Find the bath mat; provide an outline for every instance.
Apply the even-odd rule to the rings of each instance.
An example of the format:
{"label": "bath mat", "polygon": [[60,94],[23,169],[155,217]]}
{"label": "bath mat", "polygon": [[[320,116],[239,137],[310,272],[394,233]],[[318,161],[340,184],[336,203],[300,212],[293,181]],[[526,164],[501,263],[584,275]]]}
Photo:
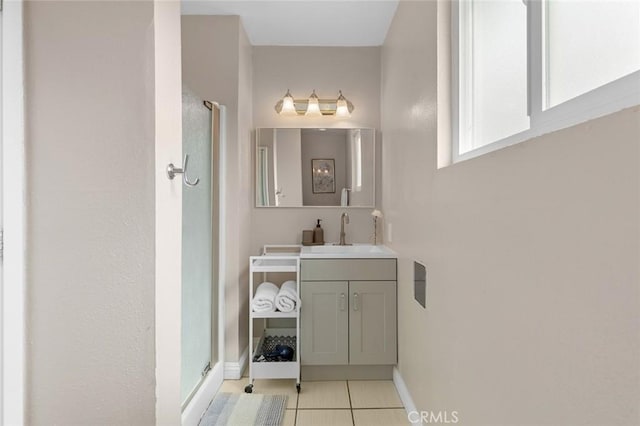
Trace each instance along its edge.
{"label": "bath mat", "polygon": [[288,397],[283,395],[240,394],[219,393],[210,404],[200,421],[199,426],[280,426],[284,416]]}

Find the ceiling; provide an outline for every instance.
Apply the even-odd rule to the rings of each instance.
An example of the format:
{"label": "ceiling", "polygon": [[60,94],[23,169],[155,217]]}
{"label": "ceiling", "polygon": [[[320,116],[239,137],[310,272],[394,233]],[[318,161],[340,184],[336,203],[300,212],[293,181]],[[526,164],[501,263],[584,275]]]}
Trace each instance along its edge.
{"label": "ceiling", "polygon": [[240,15],[252,45],[302,46],[377,46],[382,45],[398,4],[398,0],[348,0],[344,1],[326,0],[307,1],[303,0],[274,1],[266,0],[243,0],[229,1],[207,0],[182,0],[182,15]]}

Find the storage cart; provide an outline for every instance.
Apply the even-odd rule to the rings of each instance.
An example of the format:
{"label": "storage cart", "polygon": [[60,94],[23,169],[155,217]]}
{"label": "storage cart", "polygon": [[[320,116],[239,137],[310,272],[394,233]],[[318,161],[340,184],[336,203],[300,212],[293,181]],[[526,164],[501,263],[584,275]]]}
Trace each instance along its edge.
{"label": "storage cart", "polygon": [[[298,255],[270,255],[265,251],[263,256],[250,256],[249,301],[250,318],[249,325],[249,383],[245,388],[245,393],[252,393],[255,379],[296,379],[296,388],[300,393],[300,302],[296,303],[296,308],[291,312],[253,312],[251,305],[255,292],[254,281],[254,275],[262,272],[262,278],[258,284],[267,280],[267,273],[294,273],[298,298],[300,298],[300,260]],[[274,328],[264,327],[262,335],[256,342],[254,338],[254,320],[259,318],[267,320],[277,318],[295,318],[295,328]],[[272,351],[276,344],[282,344],[292,347],[295,351],[293,361],[278,361],[259,356]]]}

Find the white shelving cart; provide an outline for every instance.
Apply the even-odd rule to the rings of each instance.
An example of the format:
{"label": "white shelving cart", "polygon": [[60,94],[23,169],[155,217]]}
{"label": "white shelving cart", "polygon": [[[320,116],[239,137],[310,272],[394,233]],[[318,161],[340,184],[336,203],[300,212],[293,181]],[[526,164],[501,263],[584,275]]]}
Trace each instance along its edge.
{"label": "white shelving cart", "polygon": [[[267,280],[267,273],[295,273],[296,288],[299,299],[300,292],[300,260],[298,255],[288,255],[270,254],[265,250],[263,256],[250,256],[249,299],[250,314],[249,327],[249,383],[245,388],[245,393],[252,393],[255,379],[296,379],[296,388],[300,393],[300,303],[296,304],[295,310],[291,312],[253,312],[251,305],[255,292],[254,281],[254,275],[262,272],[262,280],[258,284]],[[295,328],[274,328],[264,327],[262,335],[256,343],[254,339],[254,319],[264,319],[287,318],[295,318]],[[276,344],[286,344],[294,349],[294,359],[290,361],[256,361],[261,355]]]}

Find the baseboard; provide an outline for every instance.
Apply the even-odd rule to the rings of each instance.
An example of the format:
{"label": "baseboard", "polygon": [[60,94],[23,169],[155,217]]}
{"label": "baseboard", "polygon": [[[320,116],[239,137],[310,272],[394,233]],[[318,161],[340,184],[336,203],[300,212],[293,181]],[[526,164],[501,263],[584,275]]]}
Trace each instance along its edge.
{"label": "baseboard", "polygon": [[305,381],[321,381],[360,380],[391,380],[393,376],[393,366],[389,365],[332,365],[328,366],[310,365],[303,365],[301,368],[301,375]]}
{"label": "baseboard", "polygon": [[397,367],[393,367],[393,382],[396,388],[400,398],[404,406],[407,413],[408,418],[410,421],[416,417],[418,417],[417,421],[413,421],[410,423],[420,425],[421,423],[420,416],[413,415],[409,417],[409,413],[418,411],[415,405],[407,387]]}
{"label": "baseboard", "polygon": [[249,346],[247,346],[242,353],[239,360],[236,362],[225,362],[224,375],[224,379],[234,380],[238,380],[241,378],[244,371],[247,365],[248,359]]}

